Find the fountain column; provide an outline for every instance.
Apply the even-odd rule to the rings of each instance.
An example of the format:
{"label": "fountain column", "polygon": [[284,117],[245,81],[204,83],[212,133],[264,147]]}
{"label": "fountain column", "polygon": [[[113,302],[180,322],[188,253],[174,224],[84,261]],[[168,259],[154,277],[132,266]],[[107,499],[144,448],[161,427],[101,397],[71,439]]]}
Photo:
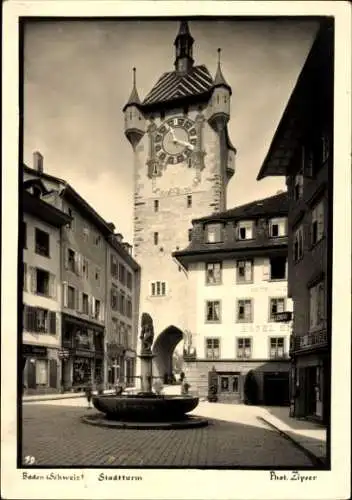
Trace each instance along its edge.
{"label": "fountain column", "polygon": [[144,351],[138,356],[141,361],[140,365],[141,371],[141,391],[145,393],[152,393],[152,380],[153,382],[152,373],[152,364],[154,356],[151,351]]}

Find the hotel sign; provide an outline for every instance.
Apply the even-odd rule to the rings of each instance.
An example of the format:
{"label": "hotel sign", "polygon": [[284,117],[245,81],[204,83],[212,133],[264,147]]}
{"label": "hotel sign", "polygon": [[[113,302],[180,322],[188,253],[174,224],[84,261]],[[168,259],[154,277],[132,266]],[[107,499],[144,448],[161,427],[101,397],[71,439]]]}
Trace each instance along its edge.
{"label": "hotel sign", "polygon": [[292,312],[286,311],[285,312],[275,313],[277,314],[273,315],[273,318],[275,322],[290,322],[292,319]]}

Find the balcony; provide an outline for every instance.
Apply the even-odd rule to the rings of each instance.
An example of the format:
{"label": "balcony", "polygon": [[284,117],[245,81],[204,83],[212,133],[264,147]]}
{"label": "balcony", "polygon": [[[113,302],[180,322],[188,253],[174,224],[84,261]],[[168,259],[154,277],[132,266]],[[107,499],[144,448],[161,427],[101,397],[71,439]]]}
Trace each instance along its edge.
{"label": "balcony", "polygon": [[290,354],[293,353],[304,350],[309,350],[313,349],[327,346],[327,334],[326,330],[315,333],[309,333],[305,335],[295,336],[297,335],[291,335],[290,340]]}

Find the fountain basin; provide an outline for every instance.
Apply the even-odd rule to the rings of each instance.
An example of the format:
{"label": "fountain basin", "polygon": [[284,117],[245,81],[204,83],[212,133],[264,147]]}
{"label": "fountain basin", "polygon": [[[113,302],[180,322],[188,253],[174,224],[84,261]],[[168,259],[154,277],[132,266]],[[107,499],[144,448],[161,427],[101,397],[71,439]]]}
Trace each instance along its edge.
{"label": "fountain basin", "polygon": [[141,393],[136,395],[124,395],[120,396],[104,395],[93,397],[93,404],[97,410],[105,414],[106,418],[110,420],[133,422],[165,422],[178,421],[187,418],[186,414],[195,409],[199,402],[199,398],[188,395],[158,395],[151,393]]}

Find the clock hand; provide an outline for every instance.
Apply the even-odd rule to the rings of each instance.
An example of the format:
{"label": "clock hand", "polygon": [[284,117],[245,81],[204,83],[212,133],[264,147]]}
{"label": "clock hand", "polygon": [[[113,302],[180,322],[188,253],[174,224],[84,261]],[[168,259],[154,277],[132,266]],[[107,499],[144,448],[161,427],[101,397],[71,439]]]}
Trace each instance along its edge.
{"label": "clock hand", "polygon": [[180,140],[176,140],[176,142],[192,150],[194,149],[194,146],[191,144],[187,142]]}

